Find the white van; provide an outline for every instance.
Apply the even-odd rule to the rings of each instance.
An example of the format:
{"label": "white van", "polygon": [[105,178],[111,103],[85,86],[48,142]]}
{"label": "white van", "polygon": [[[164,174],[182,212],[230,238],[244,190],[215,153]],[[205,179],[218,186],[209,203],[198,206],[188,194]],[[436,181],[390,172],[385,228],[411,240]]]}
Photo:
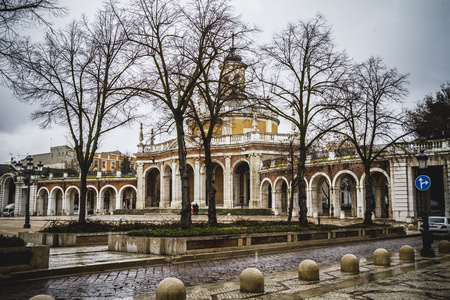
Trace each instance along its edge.
{"label": "white van", "polygon": [[8,204],[3,210],[2,215],[6,217],[8,216],[13,217],[14,215],[15,204]]}

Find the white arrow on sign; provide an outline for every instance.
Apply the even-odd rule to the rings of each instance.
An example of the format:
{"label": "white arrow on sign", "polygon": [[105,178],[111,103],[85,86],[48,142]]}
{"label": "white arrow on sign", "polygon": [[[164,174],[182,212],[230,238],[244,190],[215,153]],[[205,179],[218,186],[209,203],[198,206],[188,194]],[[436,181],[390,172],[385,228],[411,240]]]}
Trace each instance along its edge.
{"label": "white arrow on sign", "polygon": [[423,179],[424,178],[419,178],[420,186],[422,190],[424,185],[427,186],[429,182],[428,181]]}

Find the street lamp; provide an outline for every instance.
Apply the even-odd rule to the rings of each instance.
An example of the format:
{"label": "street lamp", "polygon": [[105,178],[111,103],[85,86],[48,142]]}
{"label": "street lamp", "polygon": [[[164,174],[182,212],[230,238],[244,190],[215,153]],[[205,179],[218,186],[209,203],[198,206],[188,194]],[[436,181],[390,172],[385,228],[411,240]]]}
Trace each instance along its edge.
{"label": "street lamp", "polygon": [[30,196],[31,192],[30,187],[32,184],[32,180],[31,175],[40,175],[43,169],[43,165],[40,161],[36,168],[34,167],[33,160],[32,156],[27,156],[26,168],[24,169],[22,164],[20,161],[16,163],[15,167],[20,177],[23,177],[24,182],[27,186],[27,191],[28,189],[27,196],[25,214],[25,221],[24,228],[31,228],[30,221]]}
{"label": "street lamp", "polygon": [[421,150],[419,154],[416,157],[418,162],[419,174],[416,180],[416,187],[419,189],[421,197],[423,210],[422,215],[423,222],[422,228],[423,226],[422,234],[423,246],[421,250],[421,255],[425,257],[434,257],[435,255],[434,251],[431,247],[432,241],[432,234],[429,230],[428,211],[428,206],[426,194],[426,190],[428,189],[431,184],[431,179],[427,176],[425,171],[427,168],[428,155],[424,153],[424,150]]}

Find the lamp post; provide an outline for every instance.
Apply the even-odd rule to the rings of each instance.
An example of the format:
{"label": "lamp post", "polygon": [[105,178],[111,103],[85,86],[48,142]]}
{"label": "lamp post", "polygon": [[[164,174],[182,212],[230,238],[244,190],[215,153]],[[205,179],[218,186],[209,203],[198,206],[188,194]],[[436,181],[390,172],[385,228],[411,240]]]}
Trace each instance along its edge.
{"label": "lamp post", "polygon": [[434,251],[431,247],[432,241],[432,234],[429,230],[428,213],[428,206],[426,194],[426,190],[430,187],[431,181],[428,176],[425,176],[427,167],[428,156],[422,149],[416,157],[418,162],[419,174],[416,180],[416,187],[419,189],[421,197],[423,210],[422,213],[423,225],[422,236],[423,246],[421,250],[421,255],[425,257],[434,257],[435,255]]}
{"label": "lamp post", "polygon": [[25,219],[24,228],[31,228],[30,221],[30,199],[32,180],[31,176],[36,174],[40,175],[42,171],[43,167],[42,161],[38,163],[37,168],[34,167],[33,160],[32,156],[27,156],[26,168],[24,169],[20,161],[16,163],[15,167],[19,175],[24,177],[24,182],[27,186],[27,195],[25,213]]}

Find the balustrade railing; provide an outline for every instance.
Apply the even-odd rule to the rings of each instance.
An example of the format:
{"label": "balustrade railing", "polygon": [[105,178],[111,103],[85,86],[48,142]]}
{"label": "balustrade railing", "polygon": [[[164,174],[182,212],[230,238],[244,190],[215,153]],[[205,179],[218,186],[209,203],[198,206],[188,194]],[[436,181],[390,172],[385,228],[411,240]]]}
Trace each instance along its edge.
{"label": "balustrade railing", "polygon": [[[221,135],[217,135],[212,137],[211,143],[213,147],[216,146],[248,143],[249,142],[257,142],[272,143],[277,144],[290,142],[292,139],[296,138],[296,135],[289,134],[271,133],[260,132],[256,131],[244,133],[243,134]],[[158,144],[148,145],[144,145],[144,152],[148,153],[151,152],[158,152],[168,150],[170,146],[174,143],[174,139]],[[202,144],[197,136],[193,139],[199,144]]]}

